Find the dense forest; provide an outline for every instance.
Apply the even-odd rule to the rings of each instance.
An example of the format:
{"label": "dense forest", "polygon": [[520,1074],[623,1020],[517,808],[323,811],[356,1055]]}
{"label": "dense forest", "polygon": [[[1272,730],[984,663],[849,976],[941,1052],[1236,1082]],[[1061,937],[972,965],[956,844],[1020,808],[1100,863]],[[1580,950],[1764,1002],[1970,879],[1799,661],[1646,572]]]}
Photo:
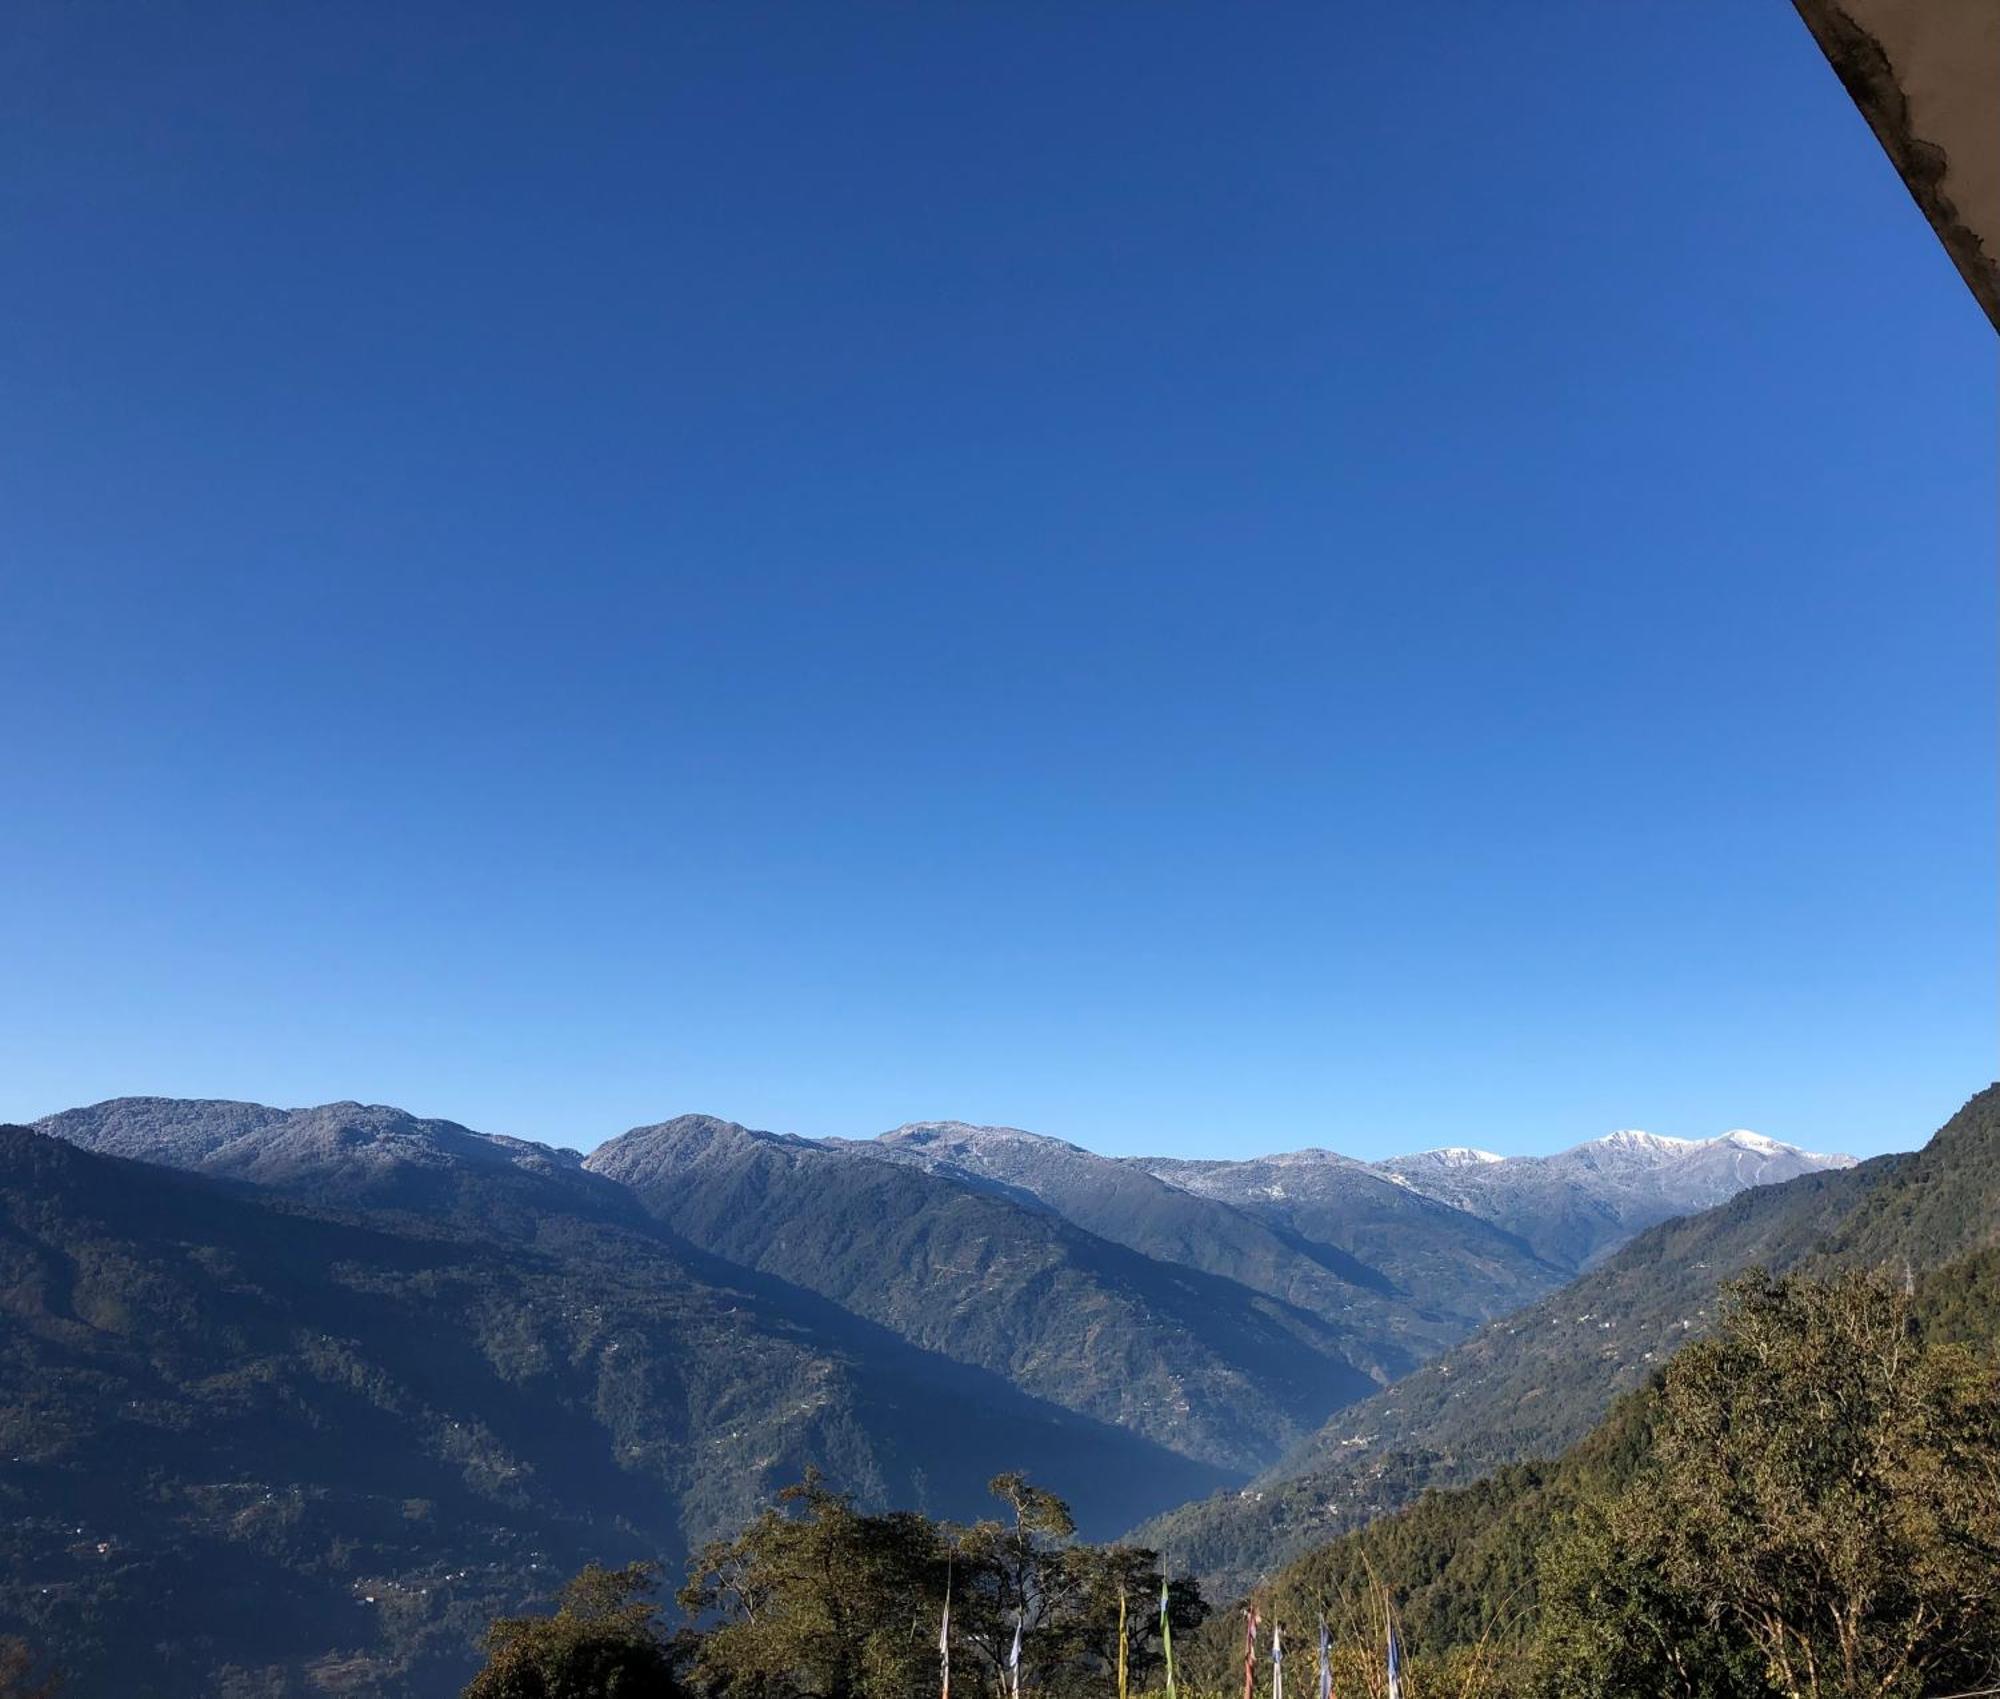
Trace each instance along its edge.
{"label": "dense forest", "polygon": [[[1684,1351],[1579,1443],[1554,1460],[1510,1467],[1464,1488],[1429,1491],[1408,1508],[1294,1560],[1253,1595],[1265,1621],[1314,1625],[1324,1611],[1346,1634],[1392,1600],[1418,1695],[1473,1686],[1499,1695],[1909,1695],[1965,1691],[2000,1679],[2000,1251],[1954,1261],[1915,1284],[1885,1273],[1741,1277],[1725,1291],[1718,1331]],[[1211,1632],[1192,1654],[1212,1684],[1232,1662],[1236,1642]]]}

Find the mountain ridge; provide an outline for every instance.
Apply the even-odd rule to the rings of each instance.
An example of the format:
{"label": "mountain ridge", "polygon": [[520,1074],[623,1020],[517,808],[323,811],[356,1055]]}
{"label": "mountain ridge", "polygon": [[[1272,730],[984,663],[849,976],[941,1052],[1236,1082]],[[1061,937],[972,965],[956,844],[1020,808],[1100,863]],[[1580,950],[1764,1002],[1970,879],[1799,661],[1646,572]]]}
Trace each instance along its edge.
{"label": "mountain ridge", "polygon": [[[86,1652],[115,1624],[175,1648],[190,1675],[173,1699],[230,1690],[214,1660],[227,1645],[258,1692],[311,1681],[314,1656],[369,1673],[361,1692],[436,1691],[493,1610],[517,1608],[541,1582],[534,1564],[678,1553],[740,1518],[810,1462],[871,1501],[972,1508],[985,1475],[1021,1466],[1074,1500],[1087,1528],[1145,1525],[1178,1566],[1227,1573],[1231,1530],[1205,1525],[1219,1506],[1306,1536],[1547,1437],[1586,1413],[1599,1382],[1507,1368],[1506,1327],[1477,1306],[1559,1317],[1565,1271],[1507,1228],[1332,1151],[1188,1169],[1221,1197],[1026,1130],[912,1122],[875,1141],[812,1140],[694,1114],[632,1130],[587,1155],[353,1101],[289,1110],[225,1100],[131,1098],[66,1111],[0,1141],[0,1504],[40,1508],[0,1536],[0,1624]],[[1631,1355],[1644,1350],[1645,1305],[1674,1297],[1673,1263],[1716,1228],[1703,1216],[1641,1235]],[[1887,1202],[1839,1216],[1880,1237],[1939,1198],[1876,1188]],[[1710,1215],[1797,1220],[1766,1186]],[[1433,1162],[1447,1175],[1496,1169],[1465,1146]],[[1740,1139],[1724,1153],[1754,1169],[1774,1153]],[[1827,1170],[1792,1184],[1840,1193],[1850,1175]],[[1451,1425],[1470,1395],[1490,1435]],[[1607,1144],[1614,1179],[1633,1153]]]}
{"label": "mountain ridge", "polygon": [[623,1184],[676,1233],[728,1260],[782,1275],[950,1357],[998,1370],[1057,1403],[1124,1425],[1209,1464],[1249,1472],[1279,1435],[1295,1431],[1314,1402],[1345,1403],[1388,1376],[1335,1323],[1217,1276],[1161,1264],[1065,1219],[915,1167],[729,1124],[679,1120],[634,1129],[591,1152],[586,1168]]}
{"label": "mountain ridge", "polygon": [[316,1671],[337,1666],[369,1694],[458,1691],[487,1620],[521,1607],[588,1560],[679,1559],[703,1539],[729,1533],[810,1464],[870,1502],[976,1514],[996,1466],[1020,1467],[1067,1487],[1086,1523],[1115,1530],[1163,1479],[1213,1485],[1221,1473],[1027,1395],[1002,1378],[925,1352],[821,1299],[680,1246],[646,1220],[572,1215],[527,1238],[512,1224],[361,1208],[96,1152],[25,1128],[0,1128],[0,1507],[0,1628],[59,1649],[81,1692],[129,1685],[133,1647],[148,1648],[150,1692],[188,1699],[226,1692],[318,1691]]}
{"label": "mountain ridge", "polygon": [[1923,1147],[1745,1189],[1705,1211],[1656,1223],[1554,1294],[1476,1333],[1402,1380],[1331,1418],[1321,1431],[1246,1488],[1147,1521],[1134,1536],[1172,1552],[1215,1587],[1237,1591],[1294,1554],[1406,1504],[1426,1487],[1458,1485],[1519,1461],[1550,1456],[1579,1441],[1617,1395],[1636,1386],[1683,1341],[1706,1326],[1720,1281],[1751,1266],[1785,1269],[1880,1263],[1904,1254],[1916,1269],[1979,1251],[2000,1237],[2000,1085],[1973,1096]]}
{"label": "mountain ridge", "polygon": [[[1251,1474],[1271,1466],[1337,1408],[1394,1381],[1481,1325],[1556,1288],[1571,1270],[1503,1212],[1462,1196],[1465,1181],[1430,1183],[1322,1150],[1238,1163],[1173,1164],[1167,1174],[1042,1134],[956,1122],[912,1122],[870,1141],[813,1140],[692,1113],[624,1133],[588,1154],[351,1101],[287,1110],[237,1101],[136,1097],[65,1111],[37,1124],[84,1147],[254,1184],[324,1203],[503,1226],[527,1243],[586,1218],[669,1232],[686,1248],[809,1291],[926,1349],[1008,1378],[1029,1394],[1139,1433],[1206,1465]],[[1224,1179],[1278,1169],[1286,1183],[1228,1189]],[[1602,1207],[1593,1244],[1627,1218]],[[1310,1208],[1291,1196],[1310,1178]]]}
{"label": "mountain ridge", "polygon": [[[127,1095],[64,1109],[21,1123],[87,1145],[94,1139],[136,1159],[187,1167],[282,1121],[332,1112],[371,1117],[388,1117],[573,1167],[585,1165],[592,1150],[502,1133],[478,1132],[445,1118],[419,1116],[398,1106],[347,1099],[287,1108],[246,1100]],[[1466,1144],[1430,1147],[1379,1158],[1353,1157],[1324,1146],[1303,1146],[1240,1158],[1187,1158],[1103,1155],[1075,1141],[1014,1126],[946,1118],[913,1120],[867,1138],[770,1132],[760,1136],[799,1145],[852,1148],[894,1143],[909,1135],[989,1135],[1051,1147],[1108,1162],[1167,1168],[1216,1168],[1248,1163],[1281,1166],[1324,1162],[1378,1171],[1431,1158],[1462,1158],[1482,1165],[1545,1163],[1578,1156],[1594,1147],[1628,1143],[1686,1152],[1731,1145],[1774,1153],[1786,1153],[1826,1166],[1848,1166],[1858,1159],[1845,1154],[1816,1152],[1739,1127],[1702,1140],[1635,1129],[1617,1129],[1548,1153],[1503,1154]],[[743,1124],[705,1111],[685,1111],[650,1125],[702,1123],[721,1129]],[[185,1120],[187,1110],[203,1111],[203,1121],[190,1127]]]}
{"label": "mountain ridge", "polygon": [[[1030,1197],[1091,1231],[1151,1257],[1229,1278],[1335,1321],[1341,1314],[1376,1312],[1395,1300],[1418,1295],[1395,1254],[1370,1260],[1333,1235],[1303,1236],[1231,1200],[1204,1195],[1124,1160],[1103,1157],[1066,1141],[1017,1129],[949,1123],[912,1123],[868,1141],[842,1141],[841,1148],[880,1160],[897,1161]],[[1454,1217],[1449,1228],[1468,1248],[1460,1266],[1422,1289],[1420,1313],[1397,1322],[1423,1356],[1480,1322],[1547,1288],[1558,1276],[1529,1253],[1476,1219]],[[1404,1225],[1435,1233],[1443,1220],[1387,1193],[1382,1201],[1408,1218]]]}

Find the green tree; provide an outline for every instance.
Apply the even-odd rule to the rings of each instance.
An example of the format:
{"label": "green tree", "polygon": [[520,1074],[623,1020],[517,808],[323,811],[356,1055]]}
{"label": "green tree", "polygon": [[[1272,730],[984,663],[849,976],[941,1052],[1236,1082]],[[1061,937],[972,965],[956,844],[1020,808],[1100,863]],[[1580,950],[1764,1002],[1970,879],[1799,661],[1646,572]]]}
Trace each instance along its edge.
{"label": "green tree", "polygon": [[1585,1504],[1577,1509],[1543,1561],[1540,1579],[1541,1610],[1535,1654],[1535,1690],[1546,1699],[1634,1699],[1641,1693],[1659,1699],[1734,1699],[1766,1691],[1758,1661],[1741,1639],[1705,1617],[1701,1602],[1664,1583],[1656,1549],[1643,1539],[1620,1538],[1603,1505]]}
{"label": "green tree", "polygon": [[1788,1699],[1892,1699],[1985,1686],[2000,1673],[2000,1382],[1991,1363],[1955,1345],[1924,1342],[1901,1284],[1871,1276],[1773,1281],[1757,1272],[1729,1286],[1719,1334],[1677,1355],[1665,1375],[1647,1468],[1600,1520],[1586,1517],[1547,1562],[1539,1667],[1543,1692],[1614,1699],[1629,1695],[1773,1694]]}
{"label": "green tree", "polygon": [[658,1583],[655,1567],[644,1563],[610,1571],[593,1563],[566,1586],[555,1615],[500,1619],[487,1631],[487,1664],[464,1691],[464,1699],[682,1699],[673,1649],[660,1631],[657,1607],[649,1597]]}
{"label": "green tree", "polygon": [[949,1555],[937,1526],[916,1513],[865,1514],[811,1471],[732,1540],[711,1543],[693,1559],[679,1600],[691,1616],[715,1620],[696,1654],[696,1673],[705,1687],[730,1699],[909,1699],[936,1691],[938,1623],[949,1572]]}
{"label": "green tree", "polygon": [[[1128,1677],[1134,1693],[1149,1685],[1163,1669],[1158,1628],[1160,1573],[1156,1552],[1140,1547],[1090,1545],[1074,1541],[1074,1521],[1065,1501],[1016,1474],[1003,1474],[989,1483],[992,1492],[1013,1514],[946,1531],[954,1570],[954,1620],[961,1642],[976,1654],[980,1676],[995,1693],[1006,1692],[1006,1659],[1017,1619],[1023,1627],[1023,1694],[1028,1695],[1104,1694],[1110,1691],[1117,1662],[1121,1592]],[[1176,1634],[1191,1634],[1204,1619],[1207,1609],[1193,1581],[1179,1581],[1169,1588],[1169,1613]]]}
{"label": "green tree", "polygon": [[[1128,1671],[1135,1692],[1159,1673],[1158,1601],[1161,1578],[1154,1553],[1137,1547],[1094,1547],[1074,1541],[1074,1519],[1063,1500],[1014,1473],[989,1483],[1005,1514],[964,1526],[937,1523],[908,1512],[866,1514],[812,1472],[732,1541],[713,1543],[695,1558],[680,1601],[692,1616],[716,1624],[700,1639],[696,1678],[720,1699],[927,1699],[938,1691],[938,1621],[950,1587],[954,1686],[960,1694],[1007,1692],[1007,1662],[1017,1622],[1023,1630],[1023,1696],[1106,1695],[1117,1660],[1120,1591],[1124,1593]],[[1192,1631],[1206,1611],[1191,1581],[1171,1588],[1170,1611],[1176,1631]]]}
{"label": "green tree", "polygon": [[1005,1687],[1004,1673],[1017,1619],[1022,1624],[1024,1643],[1024,1688],[1035,1687],[1039,1673],[1047,1667],[1050,1629],[1071,1607],[1069,1582],[1059,1569],[1060,1554],[1074,1535],[1074,1521],[1066,1502],[1017,1473],[1006,1473],[989,1481],[989,1491],[1012,1513],[947,1531],[953,1580],[955,1639],[972,1653],[981,1684],[995,1692]]}

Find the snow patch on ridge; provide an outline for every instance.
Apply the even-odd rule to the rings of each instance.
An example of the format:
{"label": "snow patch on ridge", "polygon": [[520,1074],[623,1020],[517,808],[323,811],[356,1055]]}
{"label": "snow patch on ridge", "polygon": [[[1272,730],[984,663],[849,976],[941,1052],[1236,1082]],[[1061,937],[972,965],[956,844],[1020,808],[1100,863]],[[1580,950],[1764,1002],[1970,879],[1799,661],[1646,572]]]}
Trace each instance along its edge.
{"label": "snow patch on ridge", "polygon": [[1656,1150],[1664,1152],[1676,1152],[1697,1148],[1699,1142],[1635,1129],[1622,1129],[1611,1132],[1589,1143],[1620,1148]]}

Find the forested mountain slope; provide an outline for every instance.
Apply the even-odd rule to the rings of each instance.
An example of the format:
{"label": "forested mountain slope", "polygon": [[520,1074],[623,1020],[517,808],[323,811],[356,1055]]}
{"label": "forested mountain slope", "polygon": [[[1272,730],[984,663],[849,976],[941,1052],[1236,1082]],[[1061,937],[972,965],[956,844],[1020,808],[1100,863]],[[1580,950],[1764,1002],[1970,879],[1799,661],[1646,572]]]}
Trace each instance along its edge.
{"label": "forested mountain slope", "polygon": [[591,1154],[588,1169],[622,1183],[677,1234],[721,1257],[805,1286],[931,1351],[1004,1375],[1034,1395],[1124,1427],[1194,1460],[1247,1473],[1268,1463],[1324,1417],[1408,1365],[1414,1357],[1354,1322],[1332,1320],[1210,1273],[1161,1263],[1087,1232],[1059,1215],[916,1168],[695,1115],[626,1133]]}
{"label": "forested mountain slope", "polygon": [[874,1503],[916,1503],[959,1515],[981,1508],[996,1458],[1074,1486],[1083,1512],[1099,1530],[1117,1525],[1163,1481],[1201,1482],[1200,1468],[1127,1434],[1030,1400],[1001,1379],[922,1352],[811,1295],[675,1246],[648,1221],[546,1213],[533,1240],[465,1220],[354,1212],[105,1156],[17,1128],[0,1131],[0,1628],[59,1649],[80,1693],[129,1686],[131,1648],[150,1647],[147,1693],[183,1696],[299,1690],[308,1669],[341,1670],[337,1690],[382,1695],[451,1690],[482,1624],[589,1559],[663,1558],[737,1525],[773,1490],[815,1463]]}
{"label": "forested mountain slope", "polygon": [[[1424,1492],[1413,1504],[1294,1558],[1256,1590],[1265,1619],[1308,1625],[1333,1601],[1352,1602],[1381,1585],[1396,1601],[1406,1646],[1415,1655],[1434,1657],[1495,1640],[1520,1644],[1535,1631],[1539,1567],[1580,1504],[1612,1495],[1632,1481],[1646,1457],[1658,1403],[1658,1375],[1624,1397],[1578,1442],[1551,1459],[1508,1465],[1467,1486]],[[1915,1316],[1926,1339],[1967,1343],[1990,1358],[2000,1342],[2000,1249],[1988,1248],[1934,1266],[1916,1281]],[[1221,1671],[1234,1663],[1241,1637],[1226,1611],[1220,1614],[1197,1663]]]}

